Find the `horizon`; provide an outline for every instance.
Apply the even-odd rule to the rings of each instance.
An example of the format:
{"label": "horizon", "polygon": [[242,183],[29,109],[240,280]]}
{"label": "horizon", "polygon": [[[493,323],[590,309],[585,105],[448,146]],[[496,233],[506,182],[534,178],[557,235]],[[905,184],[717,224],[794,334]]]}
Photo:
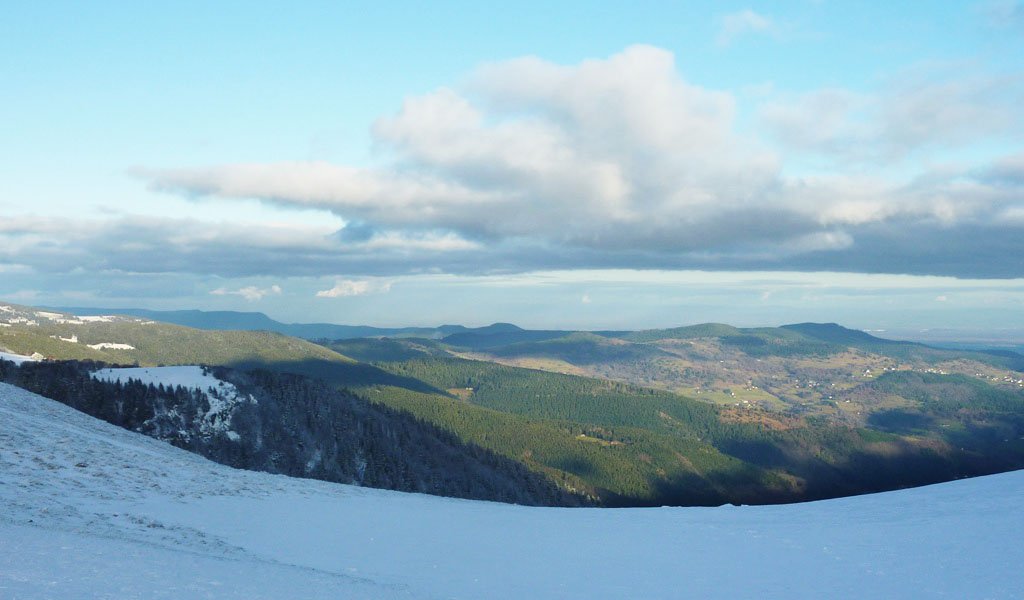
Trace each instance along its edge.
{"label": "horizon", "polygon": [[[853,327],[837,321],[797,321],[770,323],[737,324],[714,321],[696,321],[668,324],[658,327],[606,328],[546,328],[550,330],[593,333],[615,331],[667,330],[704,325],[723,325],[736,327],[740,329],[783,327],[808,324],[819,325],[834,325],[847,329],[864,332],[885,339],[939,343],[989,344],[993,347],[1024,344],[1024,327],[1012,327],[985,329],[962,327],[874,329]],[[430,329],[458,326],[474,329],[500,325],[510,325],[525,330],[543,330],[543,327],[533,327],[528,324],[505,321],[474,322],[408,323],[383,324],[331,321],[323,322],[282,320],[259,310],[206,310],[193,308],[162,311],[134,306],[111,307],[107,306],[71,306],[41,305],[32,308],[55,311],[71,314],[117,314],[118,310],[134,311],[143,310],[159,313],[187,313],[216,314],[220,313],[249,315],[266,318],[284,325],[300,325],[319,324],[386,329]]]}
{"label": "horizon", "polygon": [[1024,322],[1024,62],[1024,3],[996,0],[934,3],[926,12],[913,7],[808,2],[631,4],[522,3],[496,11],[462,2],[439,2],[421,19],[412,5],[397,3],[352,9],[315,2],[281,10],[269,4],[140,6],[119,2],[19,5],[0,26],[0,71],[10,90],[0,101],[7,132],[0,154],[10,173],[0,183],[0,298],[24,305],[258,311],[284,323],[323,322],[391,327],[420,323],[516,323],[529,328],[596,330],[672,327],[684,323],[719,322],[742,326],[831,321],[860,330],[1017,330]]}

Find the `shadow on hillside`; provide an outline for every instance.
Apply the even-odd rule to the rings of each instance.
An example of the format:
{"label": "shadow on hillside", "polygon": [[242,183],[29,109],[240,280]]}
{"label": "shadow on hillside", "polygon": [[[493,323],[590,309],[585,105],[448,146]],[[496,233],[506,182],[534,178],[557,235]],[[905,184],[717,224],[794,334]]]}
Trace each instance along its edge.
{"label": "shadow on hillside", "polygon": [[873,413],[867,418],[868,425],[876,429],[890,433],[905,434],[917,434],[926,433],[936,428],[936,419],[930,415],[922,413],[918,411],[901,409],[892,409]]}
{"label": "shadow on hillside", "polygon": [[299,361],[273,361],[251,360],[239,361],[225,366],[243,370],[259,368],[281,373],[290,373],[318,379],[333,385],[349,388],[378,385],[398,387],[422,393],[448,395],[446,392],[414,378],[389,373],[377,367],[363,363],[346,363],[316,359],[306,359]]}

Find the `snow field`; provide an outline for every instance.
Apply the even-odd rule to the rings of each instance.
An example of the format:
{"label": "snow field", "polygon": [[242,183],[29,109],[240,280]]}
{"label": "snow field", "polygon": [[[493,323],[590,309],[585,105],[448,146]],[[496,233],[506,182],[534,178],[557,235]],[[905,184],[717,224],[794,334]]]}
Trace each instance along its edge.
{"label": "snow field", "polygon": [[417,598],[1017,598],[1024,587],[1022,558],[1024,471],[896,492],[797,505],[752,507],[629,509],[544,509],[398,493],[235,470],[97,420],[22,390],[0,383],[0,598],[84,597]]}

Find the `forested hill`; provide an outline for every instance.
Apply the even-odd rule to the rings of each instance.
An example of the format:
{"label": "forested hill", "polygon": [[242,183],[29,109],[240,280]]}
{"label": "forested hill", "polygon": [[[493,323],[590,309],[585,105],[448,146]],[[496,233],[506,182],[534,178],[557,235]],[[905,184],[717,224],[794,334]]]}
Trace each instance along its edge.
{"label": "forested hill", "polygon": [[[19,366],[0,359],[0,380],[45,396],[116,425],[154,437],[233,467],[379,488],[530,505],[575,506],[587,503],[587,498],[561,490],[542,475],[530,471],[520,463],[458,439],[455,435],[383,405],[371,403],[349,392],[304,377],[261,370],[247,372],[222,368],[199,373],[200,367],[170,367],[132,370],[119,381],[98,380],[93,374],[99,365],[75,362],[26,362]],[[164,375],[183,372],[211,385],[206,389],[140,381],[136,371],[158,380]],[[117,377],[118,368],[101,371],[104,377]]]}
{"label": "forested hill", "polygon": [[[757,503],[808,500],[899,488],[1024,467],[1024,396],[1015,383],[992,383],[959,376],[930,373],[927,397],[916,379],[878,368],[878,377],[865,375],[856,361],[845,372],[834,356],[824,355],[821,368],[805,353],[782,359],[746,355],[746,348],[701,338],[692,346],[637,344],[590,334],[574,334],[554,340],[513,343],[470,360],[453,355],[442,343],[420,340],[347,340],[329,344],[334,349],[409,380],[420,381],[441,392],[425,393],[393,386],[367,385],[356,388],[373,400],[406,410],[486,447],[550,474],[557,481],[590,491],[611,505]],[[684,378],[742,377],[732,392],[681,394],[632,384],[627,378],[653,375],[668,380],[665,372]],[[948,410],[931,399],[953,389],[968,410]],[[568,374],[565,369],[598,371],[605,367],[622,381]],[[876,361],[888,358],[844,350],[844,360]],[[750,382],[750,376],[762,377],[775,397]],[[528,362],[538,369],[499,364],[499,360]],[[902,419],[925,425],[912,429],[895,427]],[[706,371],[698,371],[697,359],[704,361]],[[825,378],[842,375],[833,385]]]}
{"label": "forested hill", "polygon": [[[936,349],[919,344],[886,341],[832,324],[802,324],[776,328],[737,328],[719,323],[639,332],[528,331],[507,323],[452,333],[442,338],[372,338],[311,342],[269,332],[197,330],[133,317],[87,316],[0,304],[0,350],[52,359],[94,359],[113,364],[224,365],[242,371],[265,369],[283,378],[298,375],[318,379],[316,390],[367,399],[373,406],[406,412],[457,440],[513,462],[561,491],[579,491],[607,506],[752,504],[811,500],[905,487],[1024,467],[1024,375],[1012,370],[1018,355]],[[317,421],[318,409],[312,403],[296,411],[312,411],[300,418]],[[958,398],[955,410],[937,400],[949,393]],[[308,449],[309,443],[284,432],[289,442]]]}

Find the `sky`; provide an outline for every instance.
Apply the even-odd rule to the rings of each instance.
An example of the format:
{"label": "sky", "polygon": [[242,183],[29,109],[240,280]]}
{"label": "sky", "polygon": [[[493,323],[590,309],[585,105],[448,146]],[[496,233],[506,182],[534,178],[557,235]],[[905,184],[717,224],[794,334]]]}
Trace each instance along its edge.
{"label": "sky", "polygon": [[0,28],[0,299],[21,304],[260,311],[284,321],[389,325],[484,324],[504,320],[531,327],[646,328],[710,321],[759,326],[814,319],[863,328],[1024,328],[1024,44],[1024,2],[863,3],[799,0],[774,3],[559,2],[481,3],[153,2],[21,3],[6,7]]}

